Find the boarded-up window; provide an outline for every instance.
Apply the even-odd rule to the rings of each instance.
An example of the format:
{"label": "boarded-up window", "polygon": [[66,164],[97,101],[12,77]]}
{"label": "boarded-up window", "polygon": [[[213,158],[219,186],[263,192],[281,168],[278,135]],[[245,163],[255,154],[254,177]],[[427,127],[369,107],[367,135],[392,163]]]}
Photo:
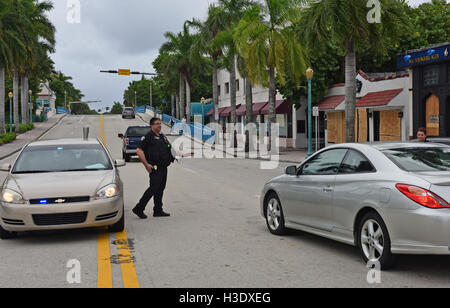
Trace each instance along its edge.
{"label": "boarded-up window", "polygon": [[363,109],[357,109],[356,117],[355,122],[355,136],[356,142],[367,142],[368,140],[368,120],[367,111],[364,107]]}
{"label": "boarded-up window", "polygon": [[345,112],[330,112],[332,113],[328,113],[327,128],[328,138],[328,142],[337,144],[340,143],[344,143],[346,139],[346,129],[345,116]]}
{"label": "boarded-up window", "polygon": [[401,119],[399,116],[400,110],[385,110],[380,112],[380,141],[401,141],[402,137],[401,136]]}

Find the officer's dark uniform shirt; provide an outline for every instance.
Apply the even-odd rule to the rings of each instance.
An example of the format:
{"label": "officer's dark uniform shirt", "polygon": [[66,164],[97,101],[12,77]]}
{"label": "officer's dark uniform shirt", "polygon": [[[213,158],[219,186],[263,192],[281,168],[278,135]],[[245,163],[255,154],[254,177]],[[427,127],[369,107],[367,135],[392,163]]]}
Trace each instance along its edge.
{"label": "officer's dark uniform shirt", "polygon": [[172,147],[165,135],[161,134],[158,136],[151,130],[144,138],[140,143],[139,148],[144,152],[146,159],[148,163],[159,168],[166,168],[175,160],[172,154]]}

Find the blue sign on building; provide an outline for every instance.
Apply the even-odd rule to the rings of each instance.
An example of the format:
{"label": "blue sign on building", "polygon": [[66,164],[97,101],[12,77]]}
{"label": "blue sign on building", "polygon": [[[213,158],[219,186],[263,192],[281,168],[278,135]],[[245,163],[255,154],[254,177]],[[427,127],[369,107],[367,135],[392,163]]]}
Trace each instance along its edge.
{"label": "blue sign on building", "polygon": [[438,45],[425,49],[409,51],[403,54],[397,56],[397,64],[398,68],[403,68],[421,65],[434,63],[447,60],[450,60],[450,46],[449,42],[444,44]]}

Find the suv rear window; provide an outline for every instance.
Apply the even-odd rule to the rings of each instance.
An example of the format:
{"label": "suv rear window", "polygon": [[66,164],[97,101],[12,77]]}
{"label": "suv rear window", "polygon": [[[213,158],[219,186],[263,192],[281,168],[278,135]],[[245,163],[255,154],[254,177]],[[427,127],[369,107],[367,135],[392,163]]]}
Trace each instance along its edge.
{"label": "suv rear window", "polygon": [[126,135],[129,136],[139,136],[137,137],[145,136],[150,132],[151,128],[149,127],[130,127],[132,128],[128,128]]}
{"label": "suv rear window", "polygon": [[450,148],[445,147],[439,148],[433,148],[427,147],[425,148],[408,148],[392,149],[383,151],[384,154],[403,170],[411,172],[443,171],[450,171]]}

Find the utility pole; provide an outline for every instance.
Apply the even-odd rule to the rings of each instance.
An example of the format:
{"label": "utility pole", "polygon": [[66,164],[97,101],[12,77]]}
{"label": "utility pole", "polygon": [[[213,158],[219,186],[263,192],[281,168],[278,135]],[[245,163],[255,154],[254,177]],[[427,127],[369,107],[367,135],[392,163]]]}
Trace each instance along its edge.
{"label": "utility pole", "polygon": [[150,107],[153,107],[153,103],[152,90],[152,84],[153,80],[154,79],[150,78]]}

